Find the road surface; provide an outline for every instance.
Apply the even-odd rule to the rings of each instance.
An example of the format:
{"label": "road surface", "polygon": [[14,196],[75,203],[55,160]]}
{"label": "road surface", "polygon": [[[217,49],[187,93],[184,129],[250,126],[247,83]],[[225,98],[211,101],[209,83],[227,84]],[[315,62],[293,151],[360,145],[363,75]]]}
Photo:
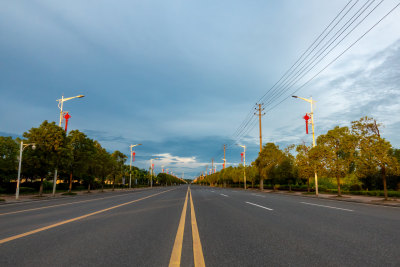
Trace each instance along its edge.
{"label": "road surface", "polygon": [[400,266],[400,209],[395,207],[378,206],[296,196],[230,189],[187,185],[172,187],[161,187],[150,189],[109,193],[31,202],[0,205],[0,266],[193,266]]}

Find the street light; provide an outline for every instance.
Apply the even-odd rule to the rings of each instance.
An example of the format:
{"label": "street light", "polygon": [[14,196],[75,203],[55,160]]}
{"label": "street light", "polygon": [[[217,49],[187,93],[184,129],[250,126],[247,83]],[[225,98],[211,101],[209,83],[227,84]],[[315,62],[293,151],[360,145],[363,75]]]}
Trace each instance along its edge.
{"label": "street light", "polygon": [[130,145],[130,177],[129,184],[129,188],[131,188],[131,181],[132,175],[131,171],[132,165],[133,148],[136,146],[139,146],[143,144],[136,144],[134,145]]}
{"label": "street light", "polygon": [[153,160],[156,160],[160,158],[152,158],[154,159],[150,159],[150,164],[151,162],[150,166],[151,172],[151,183],[150,184],[152,188],[153,182],[153,162],[152,164]]}
{"label": "street light", "polygon": [[241,145],[237,144],[239,146],[243,148],[244,148],[243,156],[244,162],[244,189],[246,189],[246,177],[245,166],[246,168],[245,159],[246,147],[245,145]]}
{"label": "street light", "polygon": [[[58,101],[58,107],[60,110],[59,126],[61,127],[63,118],[63,103],[69,100],[76,98],[82,98],[85,96],[83,95],[79,95],[77,96],[66,98],[65,99],[63,95],[61,99],[57,99],[56,101]],[[56,189],[57,175],[57,169],[55,169],[55,173],[53,181],[53,196],[55,196]]]}
{"label": "street light", "polygon": [[76,98],[82,98],[85,96],[83,95],[79,95],[77,96],[66,98],[65,99],[62,95],[62,98],[55,101],[59,101],[58,106],[60,110],[60,114],[59,125],[61,128],[63,116],[63,103],[66,101]]}
{"label": "street light", "polygon": [[[313,100],[311,96],[310,99],[308,99],[296,96],[291,96],[294,98],[298,98],[303,100],[309,103],[310,103],[311,107],[311,113],[310,113],[312,129],[313,141],[313,147],[315,147],[316,146],[315,139],[314,125],[314,121],[313,106],[316,101]],[[318,179],[316,169],[315,171],[315,191],[317,197],[318,195]]]}
{"label": "street light", "polygon": [[23,141],[21,141],[20,146],[19,167],[18,170],[17,186],[16,191],[16,200],[20,199],[19,198],[20,181],[21,169],[22,157],[22,153],[25,148],[29,146],[32,146],[32,149],[35,150],[36,148],[36,144],[34,143],[27,144],[23,144]]}

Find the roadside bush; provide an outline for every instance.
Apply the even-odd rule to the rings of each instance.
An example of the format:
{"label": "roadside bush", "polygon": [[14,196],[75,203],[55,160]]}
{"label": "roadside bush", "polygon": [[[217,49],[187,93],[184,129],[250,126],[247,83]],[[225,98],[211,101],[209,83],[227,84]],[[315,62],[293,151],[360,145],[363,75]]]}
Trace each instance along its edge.
{"label": "roadside bush", "polygon": [[[351,194],[357,195],[361,195],[374,196],[383,197],[384,195],[384,191],[382,190],[374,190],[370,191],[352,191]],[[400,198],[400,193],[399,191],[389,190],[388,193],[388,197],[393,197]]]}
{"label": "roadside bush", "polygon": [[358,184],[354,184],[350,186],[349,189],[351,191],[361,191],[362,189],[362,187]]}
{"label": "roadside bush", "polygon": [[77,195],[77,193],[71,192],[65,192],[60,195]]}
{"label": "roadside bush", "polygon": [[19,192],[21,194],[31,194],[36,192],[37,191],[33,188],[29,187],[20,187]]}

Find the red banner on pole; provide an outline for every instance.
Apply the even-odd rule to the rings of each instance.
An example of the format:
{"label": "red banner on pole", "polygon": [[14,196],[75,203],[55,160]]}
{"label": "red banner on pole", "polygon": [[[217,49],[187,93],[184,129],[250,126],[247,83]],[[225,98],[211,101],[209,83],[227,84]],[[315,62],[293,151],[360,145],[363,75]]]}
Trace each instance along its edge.
{"label": "red banner on pole", "polygon": [[68,112],[63,116],[65,120],[65,130],[67,133],[68,122],[71,117],[71,114],[70,116]]}
{"label": "red banner on pole", "polygon": [[241,161],[243,162],[244,153],[242,151],[241,156]]}
{"label": "red banner on pole", "polygon": [[306,127],[306,134],[308,134],[308,126],[309,122],[307,121],[311,118],[307,115],[309,114],[307,112],[306,114],[303,118],[305,119]]}
{"label": "red banner on pole", "polygon": [[133,152],[132,153],[132,162],[136,161],[135,160],[135,154],[137,153]]}

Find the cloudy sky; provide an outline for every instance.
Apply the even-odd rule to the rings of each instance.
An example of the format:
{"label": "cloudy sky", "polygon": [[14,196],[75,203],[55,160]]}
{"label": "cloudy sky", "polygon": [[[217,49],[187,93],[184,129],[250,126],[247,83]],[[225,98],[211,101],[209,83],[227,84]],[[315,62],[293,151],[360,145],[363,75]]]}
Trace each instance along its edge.
{"label": "cloudy sky", "polygon": [[[384,124],[383,135],[396,147],[400,147],[400,9],[396,9],[374,27],[399,1],[350,0],[218,1],[152,1],[53,1],[0,1],[0,135],[19,136],[32,127],[37,127],[43,120],[58,121],[58,111],[56,99],[84,94],[85,98],[65,102],[64,109],[72,114],[68,129],[78,129],[100,142],[108,151],[119,150],[129,155],[129,144],[143,143],[136,151],[136,165],[148,169],[150,157],[159,157],[155,169],[159,172],[162,165],[180,175],[185,171],[185,177],[194,177],[211,165],[212,157],[221,168],[223,144],[241,143],[247,146],[246,162],[254,160],[258,152],[258,126],[253,111],[255,102],[263,103],[266,114],[263,118],[263,142],[275,142],[282,146],[311,141],[311,135],[306,135],[303,117],[310,107],[308,103],[290,97],[291,93],[316,100],[315,120],[317,136],[336,125],[345,126],[365,115],[373,117]],[[227,151],[228,165],[240,163],[240,147],[231,144]],[[299,67],[280,79],[299,58],[305,68]]]}

